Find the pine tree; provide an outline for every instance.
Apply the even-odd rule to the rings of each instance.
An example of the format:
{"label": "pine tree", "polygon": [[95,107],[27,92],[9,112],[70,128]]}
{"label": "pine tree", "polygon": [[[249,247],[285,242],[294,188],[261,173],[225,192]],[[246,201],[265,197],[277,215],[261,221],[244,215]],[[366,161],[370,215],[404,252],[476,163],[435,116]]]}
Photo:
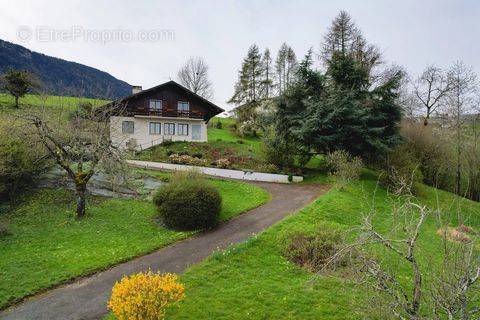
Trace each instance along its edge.
{"label": "pine tree", "polygon": [[285,43],[283,43],[280,48],[278,52],[275,64],[275,69],[278,82],[277,81],[278,94],[280,95],[293,83],[294,77],[298,64],[294,50],[289,46]]}
{"label": "pine tree", "polygon": [[262,59],[263,74],[262,77],[262,97],[267,99],[271,97],[273,85],[272,63],[272,59],[268,48],[264,51]]}
{"label": "pine tree", "polygon": [[260,97],[262,83],[261,79],[263,71],[262,62],[262,58],[258,46],[254,44],[249,49],[246,58],[243,60],[241,69],[239,72],[239,78],[235,86],[234,94],[228,102],[233,103],[240,105],[257,101]]}
{"label": "pine tree", "polygon": [[360,30],[355,24],[348,13],[342,10],[334,19],[325,36],[322,48],[322,58],[326,65],[332,57],[334,53],[338,53],[342,55],[347,55],[352,58],[370,74],[372,68],[380,64],[381,62],[381,54],[376,46],[367,43]]}
{"label": "pine tree", "polygon": [[392,75],[383,85],[370,89],[371,83],[366,71],[351,55],[343,55],[340,51],[334,53],[328,63],[326,75],[326,89],[321,97],[312,103],[305,125],[301,130],[305,140],[310,139],[311,147],[319,152],[327,152],[342,149],[347,151],[353,155],[357,155],[367,159],[384,154],[394,146],[400,142],[399,125],[402,115],[401,106],[397,104],[398,90],[403,75],[400,71]]}
{"label": "pine tree", "polygon": [[283,168],[292,166],[296,159],[297,163],[304,164],[310,159],[311,142],[308,136],[303,134],[302,129],[308,119],[310,102],[317,100],[322,95],[325,77],[319,72],[312,69],[312,52],[311,48],[295,72],[297,81],[287,90],[280,97],[277,107],[277,111],[275,115],[273,133],[266,140],[268,144],[267,153],[270,161],[278,166]]}
{"label": "pine tree", "polygon": [[288,89],[291,84],[292,84],[293,80],[298,64],[297,62],[295,53],[291,47],[288,47],[288,48],[286,52],[286,60],[285,81],[285,85],[284,90]]}
{"label": "pine tree", "polygon": [[285,75],[286,65],[286,59],[287,55],[288,47],[286,43],[283,43],[280,48],[277,54],[277,56],[275,64],[275,69],[277,77],[277,86],[279,95],[282,95],[283,92],[285,87],[285,81],[286,73]]}

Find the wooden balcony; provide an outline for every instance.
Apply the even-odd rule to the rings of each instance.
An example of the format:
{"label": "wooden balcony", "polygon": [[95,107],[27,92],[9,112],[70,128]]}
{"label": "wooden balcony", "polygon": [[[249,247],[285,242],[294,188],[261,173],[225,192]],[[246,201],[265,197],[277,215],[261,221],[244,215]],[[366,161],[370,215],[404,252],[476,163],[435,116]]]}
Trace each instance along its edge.
{"label": "wooden balcony", "polygon": [[143,109],[137,108],[139,109],[135,110],[134,115],[153,116],[160,117],[183,118],[203,119],[205,115],[203,112],[193,111],[187,111],[171,110],[167,109],[163,110],[154,109],[146,108],[148,109]]}

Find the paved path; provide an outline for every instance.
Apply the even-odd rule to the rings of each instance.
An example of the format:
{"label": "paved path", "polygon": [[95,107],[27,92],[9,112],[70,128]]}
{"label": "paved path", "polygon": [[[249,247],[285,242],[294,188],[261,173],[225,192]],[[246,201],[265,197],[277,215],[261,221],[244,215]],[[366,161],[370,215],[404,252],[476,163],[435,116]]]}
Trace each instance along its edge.
{"label": "paved path", "polygon": [[268,203],[239,216],[211,231],[202,233],[196,236],[176,243],[149,254],[118,265],[110,269],[82,279],[78,281],[46,292],[28,299],[22,303],[0,313],[0,319],[40,319],[51,320],[60,319],[64,320],[71,319],[101,319],[107,312],[106,305],[115,281],[120,280],[122,276],[147,270],[180,273],[191,265],[199,262],[217,250],[223,249],[232,244],[242,242],[311,202],[322,193],[327,190],[327,186],[303,185],[289,185],[262,183],[254,183],[269,191],[272,195],[272,200]]}

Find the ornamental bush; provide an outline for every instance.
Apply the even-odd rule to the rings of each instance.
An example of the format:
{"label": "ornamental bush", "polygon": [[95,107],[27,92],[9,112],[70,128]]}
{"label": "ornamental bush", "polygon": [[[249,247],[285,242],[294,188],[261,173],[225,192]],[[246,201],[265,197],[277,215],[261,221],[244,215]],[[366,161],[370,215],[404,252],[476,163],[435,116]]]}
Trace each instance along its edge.
{"label": "ornamental bush", "polygon": [[229,159],[225,158],[221,158],[215,161],[215,165],[219,168],[221,168],[225,169],[230,167],[231,163]]}
{"label": "ornamental bush", "polygon": [[169,161],[172,163],[177,164],[181,164],[197,166],[204,166],[207,164],[207,160],[194,157],[187,155],[171,154],[169,157]]}
{"label": "ornamental bush", "polygon": [[123,277],[121,281],[116,283],[112,290],[112,295],[108,303],[108,307],[119,320],[155,320],[164,319],[166,308],[174,303],[184,299],[184,286],[177,282],[178,275],[153,273],[150,271],[146,273],[140,273]]}
{"label": "ornamental bush", "polygon": [[154,202],[157,208],[158,213],[163,222],[167,227],[178,230],[199,230],[212,228],[218,223],[221,206],[221,197],[217,189],[208,183],[199,173],[193,171],[191,172],[179,172],[174,175],[170,184],[159,189],[154,196]]}

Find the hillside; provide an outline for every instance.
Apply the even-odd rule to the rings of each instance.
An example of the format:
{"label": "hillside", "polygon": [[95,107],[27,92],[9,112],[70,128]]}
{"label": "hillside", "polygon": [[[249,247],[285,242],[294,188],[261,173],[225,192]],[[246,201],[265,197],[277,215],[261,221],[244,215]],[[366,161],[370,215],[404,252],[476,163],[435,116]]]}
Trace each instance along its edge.
{"label": "hillside", "polygon": [[32,51],[22,46],[5,41],[0,39],[0,74],[5,72],[10,68],[26,70],[36,75],[42,83],[43,87],[49,94],[69,96],[80,96],[95,98],[117,98],[125,96],[131,93],[131,86],[127,83],[114,77],[106,72],[84,65],[49,56]]}

